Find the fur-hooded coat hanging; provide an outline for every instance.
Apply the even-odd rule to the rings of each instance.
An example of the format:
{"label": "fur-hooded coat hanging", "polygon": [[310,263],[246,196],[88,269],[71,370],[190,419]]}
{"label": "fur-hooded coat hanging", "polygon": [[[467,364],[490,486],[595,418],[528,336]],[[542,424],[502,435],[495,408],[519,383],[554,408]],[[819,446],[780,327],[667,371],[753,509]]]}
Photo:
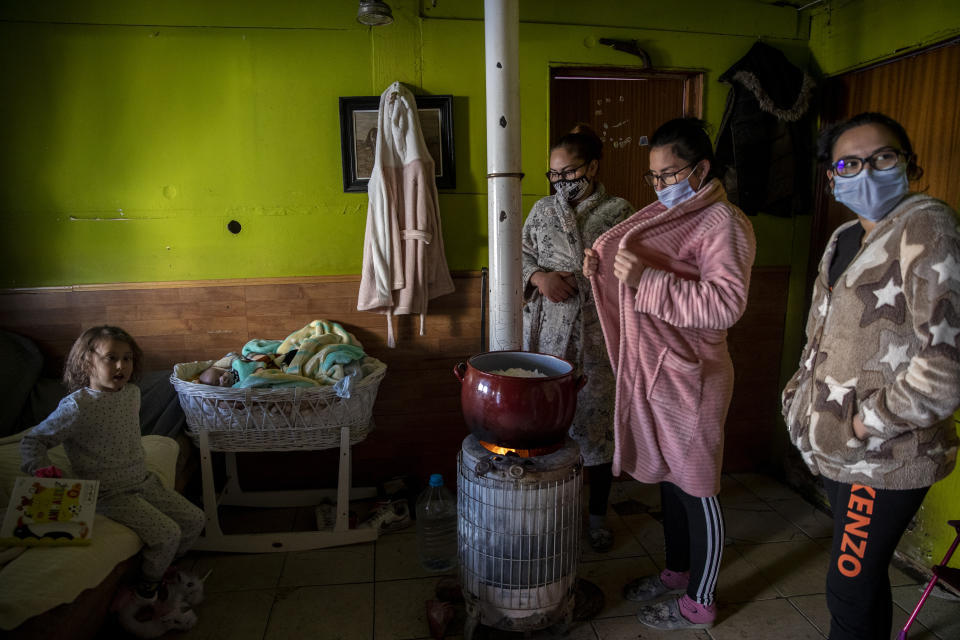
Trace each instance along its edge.
{"label": "fur-hooded coat hanging", "polygon": [[724,183],[730,200],[750,216],[761,212],[781,216],[787,216],[810,212],[811,174],[813,160],[811,106],[815,84],[810,76],[787,60],[783,53],[758,40],[747,54],[722,74],[718,80],[731,85],[717,141],[716,156],[718,163],[727,167]]}

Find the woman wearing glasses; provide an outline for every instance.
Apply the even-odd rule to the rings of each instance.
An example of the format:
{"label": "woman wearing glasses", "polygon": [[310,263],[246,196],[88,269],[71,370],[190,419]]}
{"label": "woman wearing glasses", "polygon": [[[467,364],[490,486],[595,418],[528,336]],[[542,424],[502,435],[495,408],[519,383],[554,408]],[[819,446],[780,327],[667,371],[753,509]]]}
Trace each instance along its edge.
{"label": "woman wearing glasses", "polygon": [[783,412],[792,439],[813,473],[821,476],[834,516],[833,543],[827,577],[827,601],[831,616],[831,640],[890,638],[892,608],[888,566],[896,545],[931,485],[949,474],[954,467],[958,442],[952,416],[960,404],[960,241],[957,216],[947,204],[923,194],[910,192],[908,182],[921,176],[908,135],[899,123],[879,113],[863,113],[823,131],[817,148],[834,198],[858,216],[834,231],[821,260],[806,328],[807,340],[800,367],[783,391]]}
{"label": "woman wearing glasses", "polygon": [[626,200],[608,194],[597,178],[602,151],[602,141],[588,126],[579,125],[554,144],[550,151],[550,170],[545,174],[557,194],[540,199],[533,207],[523,226],[522,259],[525,304],[523,316],[523,349],[564,357],[587,375],[587,384],[580,393],[570,435],[579,445],[589,476],[589,524],[587,540],[596,552],[608,551],[613,543],[613,534],[605,519],[612,477],[614,380],[604,345],[589,284],[580,272],[583,248],[590,245],[599,235],[635,211]]}
{"label": "woman wearing glasses", "polygon": [[724,524],[718,500],[723,450],[723,427],[732,392],[734,373],[726,342],[726,330],[737,321],[745,309],[755,245],[751,224],[740,210],[727,201],[704,122],[689,118],[672,120],[659,127],[650,140],[650,171],[643,177],[655,188],[658,200],[601,236],[585,254],[583,270],[591,279],[603,331],[616,374],[615,475],[623,471],[642,482],[660,484],[666,557],[664,571],[637,579],[624,586],[624,598],[646,603],[637,614],[642,623],[660,629],[708,628],[716,618],[715,592],[724,541]]}

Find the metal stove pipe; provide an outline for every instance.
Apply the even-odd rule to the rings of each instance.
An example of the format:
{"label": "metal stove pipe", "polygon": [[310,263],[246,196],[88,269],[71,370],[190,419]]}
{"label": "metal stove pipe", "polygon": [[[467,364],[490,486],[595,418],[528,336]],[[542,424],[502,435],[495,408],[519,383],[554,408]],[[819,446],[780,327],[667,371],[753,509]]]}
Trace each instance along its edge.
{"label": "metal stove pipe", "polygon": [[488,213],[488,244],[490,271],[489,300],[490,350],[516,350],[521,348],[522,310],[521,224],[522,220],[520,126],[518,55],[519,23],[518,0],[485,0],[484,11],[487,119]]}

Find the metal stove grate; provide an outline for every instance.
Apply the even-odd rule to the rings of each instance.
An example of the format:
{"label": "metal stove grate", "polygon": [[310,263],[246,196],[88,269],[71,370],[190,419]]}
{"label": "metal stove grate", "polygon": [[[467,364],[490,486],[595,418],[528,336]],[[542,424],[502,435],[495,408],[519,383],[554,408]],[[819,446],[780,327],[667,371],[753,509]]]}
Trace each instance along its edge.
{"label": "metal stove grate", "polygon": [[528,458],[490,453],[472,435],[464,441],[458,460],[459,553],[461,582],[468,607],[468,618],[499,629],[516,630],[536,629],[571,620],[576,572],[580,548],[582,467],[578,447],[571,441],[555,453]]}

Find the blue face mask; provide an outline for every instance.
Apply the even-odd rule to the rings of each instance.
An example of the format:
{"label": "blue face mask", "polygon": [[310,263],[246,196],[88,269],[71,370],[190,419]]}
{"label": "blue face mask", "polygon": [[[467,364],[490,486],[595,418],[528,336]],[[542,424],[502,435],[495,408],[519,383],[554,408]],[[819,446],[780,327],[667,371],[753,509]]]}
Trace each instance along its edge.
{"label": "blue face mask", "polygon": [[834,177],[833,195],[836,201],[843,204],[859,216],[873,222],[879,221],[892,211],[909,189],[905,166],[899,165],[892,169],[881,171],[875,171],[868,167],[864,167],[859,174],[850,178]]}
{"label": "blue face mask", "polygon": [[[689,174],[686,178],[681,180],[675,184],[666,186],[656,193],[658,200],[669,209],[686,200],[693,196],[697,192],[689,185]],[[702,185],[702,178],[699,186],[698,184],[698,190]]]}

